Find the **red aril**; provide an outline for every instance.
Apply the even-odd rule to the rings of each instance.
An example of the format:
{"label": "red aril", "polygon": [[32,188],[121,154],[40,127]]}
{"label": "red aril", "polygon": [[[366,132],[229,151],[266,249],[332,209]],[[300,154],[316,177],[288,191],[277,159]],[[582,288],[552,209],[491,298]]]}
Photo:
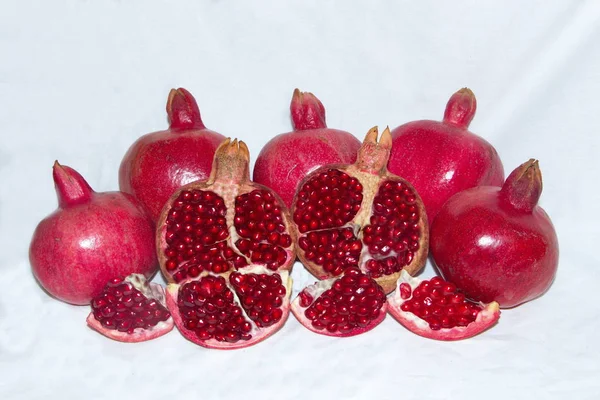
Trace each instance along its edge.
{"label": "red aril", "polygon": [[345,337],[357,335],[373,329],[385,318],[387,306],[386,296],[382,288],[370,277],[354,266],[345,270],[342,276],[320,281],[303,289],[294,300],[291,305],[293,313],[300,323],[311,331],[328,336]]}
{"label": "red aril", "polygon": [[323,165],[335,163],[351,164],[355,161],[360,142],[356,137],[345,131],[328,128],[325,119],[325,110],[321,102],[312,93],[302,92],[295,88],[290,107],[293,131],[277,135],[268,142],[262,149],[256,160],[253,173],[253,178],[256,182],[269,187],[279,194],[289,208],[292,204],[292,200],[299,182],[312,170]]}
{"label": "red aril", "polygon": [[206,128],[203,124],[198,106],[193,96],[185,88],[171,89],[166,106],[169,123],[169,129],[144,135],[135,141],[124,156],[119,169],[119,186],[121,191],[132,194],[143,204],[154,222],[156,222],[165,203],[178,188],[193,181],[205,180],[209,176],[215,149],[226,137]]}
{"label": "red aril", "polygon": [[504,179],[503,165],[494,147],[482,138],[470,132],[468,128],[476,110],[476,98],[471,90],[464,88],[454,94],[447,103],[443,121],[420,120],[407,123],[392,130],[393,144],[388,167],[390,171],[408,180],[420,194],[426,209],[430,226],[443,204],[453,195],[468,188],[484,185],[500,186]]}
{"label": "red aril", "polygon": [[127,276],[133,273],[138,273],[150,278],[156,273],[157,267],[153,224],[140,203],[131,195],[119,192],[95,192],[80,174],[71,168],[55,162],[53,169],[53,177],[58,200],[58,209],[41,221],[36,228],[30,245],[29,256],[33,274],[44,289],[59,300],[78,305],[85,305],[102,292],[106,282],[116,276]]}
{"label": "red aril", "polygon": [[164,289],[158,284],[148,282],[142,274],[132,274],[124,279],[120,278],[114,278],[108,281],[102,293],[94,298],[91,303],[92,310],[87,319],[87,323],[91,328],[112,339],[124,342],[139,342],[153,339],[172,331],[174,323],[169,312],[166,308]]}
{"label": "red aril", "polygon": [[377,128],[373,128],[368,133],[359,151],[356,163],[347,165],[335,164],[322,167],[309,174],[300,184],[294,202],[292,212],[298,239],[298,256],[310,272],[321,280],[341,275],[348,268],[357,267],[383,287],[386,294],[392,291],[402,268],[413,274],[421,269],[426,260],[428,249],[428,228],[426,215],[421,199],[413,187],[406,180],[388,172],[386,167],[392,143],[388,128],[383,132],[379,141]]}
{"label": "red aril", "polygon": [[421,336],[433,339],[448,341],[464,339],[474,336],[488,329],[498,321],[500,314],[498,303],[494,302],[487,304],[470,302],[465,296],[455,285],[436,276],[430,280],[421,280],[410,276],[407,272],[403,270],[395,291],[389,299],[389,313],[399,322],[409,330]]}
{"label": "red aril", "polygon": [[497,301],[503,309],[513,307],[538,297],[548,289],[553,281],[557,270],[559,253],[557,237],[552,222],[544,210],[537,204],[542,191],[542,179],[537,160],[530,159],[511,173],[502,187],[485,186],[466,190],[454,196],[444,205],[432,227],[431,250],[434,261],[444,277],[458,286],[472,299],[484,302]]}
{"label": "red aril", "polygon": [[242,348],[255,344],[271,336],[283,326],[289,314],[289,300],[292,282],[287,271],[273,271],[263,266],[247,266],[241,270],[220,274],[204,271],[197,277],[189,279],[179,284],[169,284],[167,288],[167,304],[180,331],[187,339],[203,347],[228,350]]}

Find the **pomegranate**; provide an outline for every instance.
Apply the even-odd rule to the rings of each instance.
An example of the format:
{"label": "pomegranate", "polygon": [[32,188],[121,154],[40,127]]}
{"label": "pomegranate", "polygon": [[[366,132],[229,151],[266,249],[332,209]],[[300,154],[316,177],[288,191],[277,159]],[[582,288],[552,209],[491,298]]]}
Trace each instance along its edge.
{"label": "pomegranate", "polygon": [[499,305],[495,301],[489,304],[475,303],[466,299],[464,294],[453,284],[435,276],[430,280],[422,280],[410,276],[407,272],[403,270],[395,291],[389,300],[389,312],[395,319],[412,332],[427,338],[449,341],[468,338],[476,335],[495,325],[500,316]]}
{"label": "pomegranate", "polygon": [[413,187],[405,180],[388,172],[386,167],[392,144],[390,132],[386,127],[378,143],[378,131],[376,127],[368,132],[358,154],[356,163],[348,165],[336,164],[321,167],[308,175],[301,183],[295,197],[292,212],[298,239],[298,256],[307,269],[320,280],[341,275],[347,268],[357,267],[380,284],[387,294],[392,291],[402,269],[415,273],[425,264],[428,250],[428,228],[426,215],[421,199]]}
{"label": "pomegranate", "polygon": [[264,146],[257,158],[253,173],[253,179],[257,182],[271,188],[279,194],[288,207],[290,207],[299,182],[312,170],[323,165],[335,163],[351,164],[355,161],[360,142],[356,137],[345,131],[327,128],[325,117],[325,110],[321,102],[313,94],[295,89],[290,107],[293,131],[277,135]]}
{"label": "pomegranate", "polygon": [[102,293],[93,299],[91,303],[92,310],[87,319],[87,323],[91,328],[112,339],[124,342],[140,342],[156,338],[170,332],[174,326],[173,320],[166,307],[164,290],[159,284],[149,283],[142,274],[132,274],[124,279],[120,278],[114,278],[108,281]]}
{"label": "pomegranate", "polygon": [[289,315],[289,300],[292,282],[287,271],[273,271],[263,266],[249,265],[240,270],[218,275],[205,269],[198,277],[190,278],[179,284],[169,284],[167,288],[167,305],[173,316],[176,326],[187,339],[203,347],[229,350],[247,347],[268,338],[281,328]]}
{"label": "pomegranate", "polygon": [[430,226],[443,205],[452,195],[469,188],[483,185],[500,186],[504,180],[504,168],[494,147],[482,138],[469,131],[468,127],[476,111],[476,100],[472,91],[467,88],[463,88],[454,94],[448,101],[442,122],[427,120],[409,122],[392,130],[393,145],[388,166],[390,171],[401,176],[413,184],[420,195],[425,205]]}
{"label": "pomegranate", "polygon": [[29,256],[34,276],[47,292],[60,300],[77,305],[85,305],[101,293],[107,281],[116,276],[127,276],[133,273],[139,273],[148,278],[154,275],[158,268],[155,249],[153,224],[140,203],[129,194],[118,192],[96,193],[88,184],[81,175],[71,168],[55,162],[53,169],[53,175],[58,201],[58,209],[41,221],[36,228],[30,245]]}
{"label": "pomegranate", "polygon": [[168,282],[179,282],[200,276],[202,271],[209,271],[218,274],[241,269],[251,265],[262,265],[271,271],[291,269],[295,258],[294,233],[288,211],[278,195],[268,188],[249,180],[249,153],[246,144],[241,141],[227,139],[216,149],[211,175],[207,181],[191,183],[177,190],[165,206],[158,223],[156,241],[161,269]]}
{"label": "pomegranate", "polygon": [[175,190],[188,183],[208,179],[215,150],[225,137],[206,128],[203,124],[198,106],[193,96],[184,88],[170,90],[166,108],[170,126],[168,130],[151,133],[144,135],[134,142],[124,156],[119,169],[119,186],[121,191],[132,194],[143,204],[154,222],[156,222],[164,205]]}
{"label": "pomegranate", "polygon": [[356,335],[371,330],[385,319],[387,304],[386,296],[382,288],[373,279],[356,267],[350,267],[345,270],[342,276],[320,281],[303,289],[292,303],[292,312],[301,324],[313,332],[330,336],[344,337]]}
{"label": "pomegranate", "polygon": [[510,308],[540,296],[549,288],[556,274],[559,253],[557,237],[551,220],[542,208],[537,205],[542,189],[542,179],[537,160],[530,159],[512,172],[501,187],[484,186],[467,190],[455,195],[444,205],[432,227],[431,249],[433,258],[442,275],[463,290],[467,296],[475,300],[485,302],[497,301],[502,308]]}

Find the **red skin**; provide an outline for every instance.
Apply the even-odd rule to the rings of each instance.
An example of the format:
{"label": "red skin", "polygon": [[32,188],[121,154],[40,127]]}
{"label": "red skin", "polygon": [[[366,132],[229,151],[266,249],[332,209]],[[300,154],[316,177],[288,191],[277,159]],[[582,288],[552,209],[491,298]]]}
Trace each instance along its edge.
{"label": "red skin", "polygon": [[427,120],[409,122],[392,130],[393,145],[388,166],[389,170],[412,183],[424,202],[430,226],[444,203],[453,195],[468,188],[485,185],[494,186],[501,186],[504,180],[504,171],[500,158],[492,145],[482,138],[474,134],[467,129],[476,111],[476,100],[470,89],[461,89],[451,97],[447,105],[443,122]]}
{"label": "red skin", "polygon": [[54,177],[59,203],[59,208],[39,223],[33,235],[29,253],[33,274],[45,290],[56,298],[72,304],[81,305],[89,304],[92,298],[100,294],[109,279],[139,273],[150,279],[158,269],[155,250],[153,225],[141,205],[132,196],[118,192],[95,193],[77,172],[66,166],[55,163],[54,170]]}
{"label": "red skin", "polygon": [[214,154],[217,147],[226,138],[220,134],[206,128],[202,122],[199,110],[194,98],[186,89],[171,90],[167,105],[167,111],[171,127],[167,130],[147,134],[139,138],[128,150],[121,163],[119,171],[119,186],[121,191],[131,194],[141,201],[154,222],[156,222],[165,203],[178,188],[193,181],[206,180],[210,174]]}
{"label": "red skin", "polygon": [[502,189],[497,187],[480,187],[467,190],[454,196],[444,205],[432,227],[430,244],[433,258],[444,278],[454,283],[473,299],[484,302],[498,301],[501,308],[511,308],[542,295],[550,286],[557,270],[559,253],[556,233],[549,217],[537,203],[541,190],[541,177],[536,161],[530,160],[512,173],[508,178]]}
{"label": "red skin", "polygon": [[290,107],[294,131],[277,135],[266,144],[262,149],[256,160],[253,173],[253,181],[271,188],[278,193],[286,205],[290,208],[299,182],[311,171],[323,165],[338,163],[349,164],[354,163],[361,144],[357,138],[348,132],[327,128],[325,120],[325,111],[320,101],[311,93],[304,93],[296,89],[294,93]]}

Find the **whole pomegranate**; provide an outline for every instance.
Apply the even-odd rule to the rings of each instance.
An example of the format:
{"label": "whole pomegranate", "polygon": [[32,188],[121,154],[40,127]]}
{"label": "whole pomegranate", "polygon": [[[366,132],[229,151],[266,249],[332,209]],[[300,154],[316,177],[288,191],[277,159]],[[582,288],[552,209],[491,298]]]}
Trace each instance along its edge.
{"label": "whole pomegranate", "polygon": [[345,131],[327,128],[325,117],[325,110],[321,102],[313,94],[295,89],[290,107],[293,131],[275,136],[264,146],[258,156],[254,167],[253,176],[254,181],[269,187],[279,194],[287,206],[290,207],[299,182],[312,170],[323,165],[337,163],[349,164],[355,161],[360,142],[356,137]]}
{"label": "whole pomegranate", "polygon": [[424,207],[415,189],[404,179],[388,172],[386,167],[392,144],[391,132],[386,128],[378,143],[378,131],[376,127],[370,130],[359,150],[355,164],[335,164],[324,166],[310,173],[300,184],[293,204],[292,213],[298,240],[298,256],[307,269],[320,280],[341,275],[347,268],[356,267],[381,285],[387,294],[393,290],[401,270],[405,269],[411,273],[417,272],[425,263],[428,250],[428,226]]}
{"label": "whole pomegranate", "polygon": [[34,276],[48,293],[63,301],[78,305],[89,304],[91,299],[100,294],[108,281],[118,276],[127,276],[133,273],[141,274],[148,278],[152,277],[157,269],[153,224],[138,201],[130,195],[119,192],[110,192],[98,193],[93,191],[81,175],[71,168],[55,162],[53,169],[53,177],[58,198],[58,209],[40,222],[34,232],[29,251],[29,256]]}
{"label": "whole pomegranate", "polygon": [[434,261],[444,277],[461,289],[471,299],[484,302],[497,301],[503,309],[513,307],[540,296],[550,287],[557,269],[559,252],[557,238],[552,222],[543,209],[537,205],[542,189],[542,179],[537,160],[530,159],[511,173],[502,187],[483,186],[466,190],[452,197],[443,207],[433,224],[431,234],[431,250]]}
{"label": "whole pomegranate", "polygon": [[226,139],[216,150],[209,180],[189,184],[177,190],[167,202],[158,221],[156,240],[161,271],[170,284],[167,289],[167,304],[177,326],[186,338],[204,347],[227,349],[245,347],[267,338],[281,327],[289,314],[289,299],[291,292],[291,280],[288,273],[295,259],[294,232],[288,210],[277,194],[267,187],[250,181],[249,172],[249,153],[246,144],[241,141]]}
{"label": "whole pomegranate", "polygon": [[119,190],[133,195],[143,204],[153,221],[156,222],[163,206],[176,189],[190,182],[208,179],[215,150],[225,137],[206,128],[203,124],[198,106],[193,96],[184,88],[170,90],[166,107],[170,126],[168,130],[151,133],[144,135],[134,142],[124,156],[119,169]]}
{"label": "whole pomegranate", "polygon": [[494,147],[482,138],[469,131],[468,127],[476,111],[476,100],[472,91],[467,88],[463,88],[454,94],[448,101],[442,122],[428,120],[412,121],[392,130],[393,144],[388,167],[391,172],[400,176],[409,181],[419,193],[425,205],[430,226],[443,205],[452,195],[469,188],[483,185],[500,186],[504,180],[504,172],[502,163]]}

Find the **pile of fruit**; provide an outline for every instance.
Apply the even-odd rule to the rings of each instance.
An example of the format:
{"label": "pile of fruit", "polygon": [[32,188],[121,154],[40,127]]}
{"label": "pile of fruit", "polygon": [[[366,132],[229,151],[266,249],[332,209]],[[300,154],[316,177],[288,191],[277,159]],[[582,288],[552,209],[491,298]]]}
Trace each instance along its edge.
{"label": "pile of fruit", "polygon": [[[538,202],[543,187],[537,159],[518,166],[505,180],[502,162],[493,146],[467,129],[476,111],[476,100],[470,89],[461,89],[449,99],[442,122],[426,120],[406,123],[393,130],[372,128],[361,143],[350,133],[326,127],[324,106],[312,93],[294,92],[290,107],[294,131],[276,136],[261,149],[251,179],[249,150],[243,141],[232,140],[204,127],[196,101],[185,88],[170,92],[167,107],[170,129],[141,136],[126,152],[119,169],[119,192],[98,193],[73,169],[55,162],[53,172],[59,208],[37,225],[30,247],[30,261],[35,277],[49,294],[70,304],[92,306],[87,325],[106,336],[124,342],[144,341],[164,335],[176,326],[183,336],[202,347],[226,349],[243,348],[262,341],[280,330],[291,312],[311,332],[339,337],[361,334],[374,328],[389,314],[409,330],[424,337],[441,340],[459,340],[479,334],[497,323],[501,308],[511,308],[538,297],[551,286],[558,264],[558,242],[552,223]],[[291,270],[296,258],[319,280],[291,298]],[[429,251],[440,275],[426,281],[414,276],[424,267]],[[159,268],[168,284],[166,288],[150,281]]]}

